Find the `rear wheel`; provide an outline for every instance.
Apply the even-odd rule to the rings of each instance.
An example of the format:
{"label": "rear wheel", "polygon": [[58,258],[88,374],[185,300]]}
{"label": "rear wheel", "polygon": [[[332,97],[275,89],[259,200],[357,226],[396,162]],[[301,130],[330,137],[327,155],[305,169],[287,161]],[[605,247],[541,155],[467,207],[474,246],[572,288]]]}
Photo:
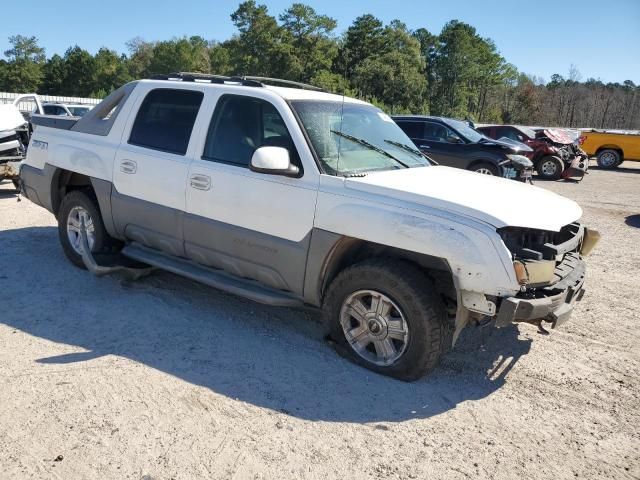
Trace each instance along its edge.
{"label": "rear wheel", "polygon": [[556,180],[560,178],[562,173],[564,169],[564,165],[563,161],[559,158],[554,156],[545,156],[538,162],[537,167],[537,171],[539,176],[544,179],[551,180]]}
{"label": "rear wheel", "polygon": [[330,286],[325,299],[324,310],[338,352],[358,364],[379,373],[407,381],[415,380],[434,369],[438,362],[445,346],[447,323],[444,307],[430,279],[416,266],[408,262],[389,259],[376,259],[356,264],[339,273]]}
{"label": "rear wheel", "polygon": [[486,162],[482,162],[474,165],[469,170],[482,174],[489,175],[498,176],[498,169],[496,166]]}
{"label": "rear wheel", "polygon": [[73,264],[81,268],[86,268],[81,256],[80,237],[80,226],[84,223],[89,247],[93,253],[113,253],[119,250],[120,245],[118,241],[109,236],[105,228],[95,197],[90,192],[75,190],[67,194],[62,200],[58,214],[58,229],[59,237],[64,253]]}
{"label": "rear wheel", "polygon": [[599,152],[597,156],[597,162],[599,167],[606,169],[610,169],[618,167],[621,162],[622,164],[622,158],[619,151],[611,149],[606,149]]}

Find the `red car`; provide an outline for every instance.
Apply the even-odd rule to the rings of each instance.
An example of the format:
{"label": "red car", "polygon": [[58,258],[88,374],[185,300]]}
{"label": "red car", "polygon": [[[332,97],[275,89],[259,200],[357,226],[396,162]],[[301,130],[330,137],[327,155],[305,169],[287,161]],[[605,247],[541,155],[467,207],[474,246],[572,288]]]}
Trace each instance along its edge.
{"label": "red car", "polygon": [[575,170],[570,166],[580,164],[585,172],[588,167],[588,157],[567,133],[559,129],[533,129],[529,127],[510,125],[479,126],[475,129],[490,138],[497,139],[504,137],[524,143],[534,150],[531,154],[525,154],[531,159],[538,174],[541,178],[553,180],[570,176],[574,176]]}

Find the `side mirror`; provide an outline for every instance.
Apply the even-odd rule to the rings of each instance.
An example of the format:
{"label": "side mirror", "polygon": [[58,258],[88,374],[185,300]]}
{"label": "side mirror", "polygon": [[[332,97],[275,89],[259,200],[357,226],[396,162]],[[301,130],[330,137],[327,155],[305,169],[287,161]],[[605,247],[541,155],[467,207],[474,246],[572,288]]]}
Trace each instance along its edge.
{"label": "side mirror", "polygon": [[448,143],[459,144],[457,143],[462,143],[462,140],[456,135],[451,135],[446,138]]}
{"label": "side mirror", "polygon": [[250,166],[250,170],[260,173],[275,175],[291,176],[294,177],[299,174],[299,168],[291,163],[289,152],[286,148],[271,146],[264,146],[255,150],[251,159]]}

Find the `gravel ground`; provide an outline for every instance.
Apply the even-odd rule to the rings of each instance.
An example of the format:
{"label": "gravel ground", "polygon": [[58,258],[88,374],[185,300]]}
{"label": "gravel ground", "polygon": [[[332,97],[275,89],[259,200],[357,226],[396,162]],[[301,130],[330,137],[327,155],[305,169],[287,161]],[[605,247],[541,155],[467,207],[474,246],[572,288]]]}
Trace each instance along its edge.
{"label": "gravel ground", "polygon": [[[546,337],[527,324],[499,330],[489,327],[467,329],[456,347],[432,375],[410,385],[372,374],[340,358],[323,340],[316,312],[263,307],[163,272],[134,283],[117,276],[97,278],[74,267],[63,258],[52,215],[26,200],[19,204],[6,183],[0,187],[0,292],[0,479],[244,479],[507,478],[530,479],[602,478],[623,479],[640,478],[639,286],[640,254],[640,164],[616,171],[592,171],[581,184],[541,181],[536,184],[577,200],[584,209],[584,221],[603,233],[602,242],[589,259],[587,293],[569,323]],[[524,213],[536,205],[521,205]]]}

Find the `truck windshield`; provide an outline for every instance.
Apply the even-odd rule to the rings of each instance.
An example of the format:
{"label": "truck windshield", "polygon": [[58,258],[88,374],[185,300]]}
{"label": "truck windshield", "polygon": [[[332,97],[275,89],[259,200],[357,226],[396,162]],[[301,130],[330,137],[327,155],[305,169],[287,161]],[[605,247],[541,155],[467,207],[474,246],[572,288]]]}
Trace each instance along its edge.
{"label": "truck windshield", "polygon": [[326,173],[339,176],[346,176],[374,171],[400,169],[426,166],[430,165],[429,160],[420,153],[406,135],[390,117],[377,108],[370,105],[345,102],[302,100],[290,102],[299,117],[315,151]]}

